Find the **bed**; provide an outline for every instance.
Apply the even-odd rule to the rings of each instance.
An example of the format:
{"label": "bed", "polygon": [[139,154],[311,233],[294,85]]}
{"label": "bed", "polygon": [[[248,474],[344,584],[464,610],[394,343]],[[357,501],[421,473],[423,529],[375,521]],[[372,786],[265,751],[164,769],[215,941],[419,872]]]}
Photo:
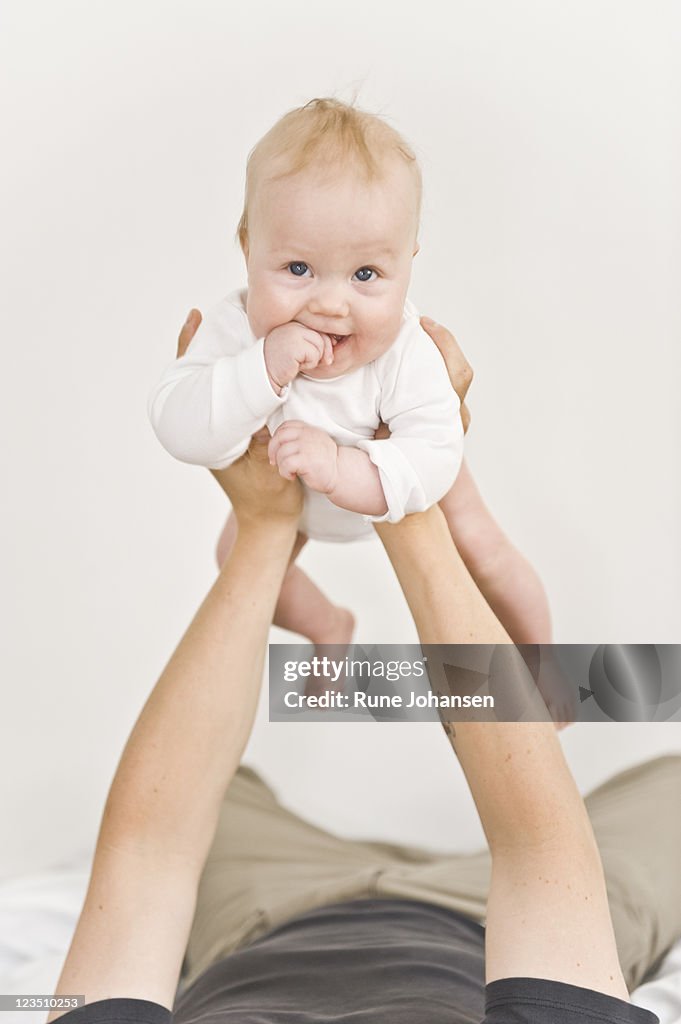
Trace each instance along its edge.
{"label": "bed", "polygon": [[[0,991],[4,993],[31,994],[51,994],[54,990],[86,891],[91,859],[89,851],[81,851],[68,863],[37,873],[10,877],[0,881]],[[633,1001],[657,1014],[663,1024],[681,1024],[681,938],[670,950],[653,977],[634,992]],[[46,1011],[9,1011],[3,1013],[2,1024],[44,1024]]]}

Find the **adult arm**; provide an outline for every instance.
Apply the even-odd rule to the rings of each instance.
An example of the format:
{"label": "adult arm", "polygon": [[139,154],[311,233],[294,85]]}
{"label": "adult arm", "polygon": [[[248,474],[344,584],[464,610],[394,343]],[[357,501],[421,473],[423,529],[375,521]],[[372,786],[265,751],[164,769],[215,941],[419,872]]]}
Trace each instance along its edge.
{"label": "adult arm", "polygon": [[[524,701],[536,701],[532,722],[459,722],[446,729],[471,789],[492,854],[492,875],[488,906],[486,940],[487,982],[509,977],[538,977],[589,988],[626,1000],[628,996],[618,959],[600,857],[586,811],[541,698],[528,679],[516,674],[516,684],[524,688]],[[422,644],[510,644],[509,638],[476,587],[454,545],[440,508],[435,507],[396,523],[375,526],[393,564],[415,620]]]}
{"label": "adult arm", "polygon": [[184,635],[141,712],[123,752],[105,806],[86,898],[55,994],[83,993],[87,1003],[113,997],[138,998],[172,1007],[194,911],[199,878],[214,832],[223,795],[238,765],[252,727],[260,686],[267,633],[294,541],[301,500],[299,484],[286,482],[268,464],[265,443],[255,440],[245,458],[216,476],[233,504],[239,527],[233,552]]}

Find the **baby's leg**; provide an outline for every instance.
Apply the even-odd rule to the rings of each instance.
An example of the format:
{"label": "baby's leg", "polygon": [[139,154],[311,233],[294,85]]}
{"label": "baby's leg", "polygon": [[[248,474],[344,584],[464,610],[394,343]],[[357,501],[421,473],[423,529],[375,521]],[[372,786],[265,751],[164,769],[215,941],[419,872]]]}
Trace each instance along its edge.
{"label": "baby's leg", "polygon": [[[351,642],[355,621],[351,611],[335,605],[322,593],[308,576],[295,564],[295,560],[307,541],[307,537],[299,532],[289,566],[284,578],[274,616],[274,625],[301,635],[316,645],[325,644],[337,644],[346,645]],[[218,542],[216,554],[219,568],[231,552],[237,533],[236,518],[230,513]]]}
{"label": "baby's leg", "polygon": [[[445,515],[453,540],[476,584],[513,641],[520,645],[550,644],[552,640],[551,620],[547,597],[540,579],[531,565],[509,540],[486,506],[464,460],[455,484],[439,503]],[[539,687],[555,721],[560,724],[573,721],[575,712],[574,698],[562,678],[558,676],[552,659],[547,659],[538,682]]]}
{"label": "baby's leg", "polygon": [[440,503],[456,546],[476,583],[500,621],[516,644],[551,643],[551,623],[548,602],[542,583],[531,565],[511,543],[486,506],[465,461],[455,482]]}

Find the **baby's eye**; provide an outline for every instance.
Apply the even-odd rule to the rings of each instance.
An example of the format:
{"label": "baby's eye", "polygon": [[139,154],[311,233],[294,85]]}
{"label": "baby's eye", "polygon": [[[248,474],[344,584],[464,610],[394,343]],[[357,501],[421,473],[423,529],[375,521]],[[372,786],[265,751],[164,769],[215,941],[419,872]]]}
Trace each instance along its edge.
{"label": "baby's eye", "polygon": [[309,269],[306,263],[297,261],[288,264],[288,269],[290,269],[293,275],[301,277],[304,276],[307,270]]}
{"label": "baby's eye", "polygon": [[369,276],[362,276],[367,275],[376,274],[376,271],[368,267],[364,267],[359,269],[356,273],[357,278],[360,282],[365,283],[370,281],[373,279]]}

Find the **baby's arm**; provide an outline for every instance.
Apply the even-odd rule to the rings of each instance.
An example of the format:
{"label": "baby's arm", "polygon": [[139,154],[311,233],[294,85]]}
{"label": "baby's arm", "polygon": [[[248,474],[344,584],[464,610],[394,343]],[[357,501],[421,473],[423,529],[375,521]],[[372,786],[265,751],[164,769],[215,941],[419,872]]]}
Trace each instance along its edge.
{"label": "baby's arm", "polygon": [[277,464],[282,475],[289,479],[299,476],[308,487],[326,495],[338,507],[362,514],[373,520],[396,522],[411,512],[422,511],[436,503],[451,486],[461,465],[463,432],[457,396],[452,388],[444,362],[432,342],[416,324],[409,336],[375,364],[381,387],[380,414],[392,433],[389,439],[367,439],[354,446],[339,445],[324,431],[299,421],[287,421],[278,428],[269,446],[270,461]]}
{"label": "baby's arm", "polygon": [[325,431],[302,422],[290,420],[281,425],[274,434],[268,449],[270,462],[277,465],[280,473],[284,478],[292,480],[297,476],[311,489],[325,494],[339,507],[374,517],[383,517],[387,511],[387,505],[378,470],[366,453],[353,446],[338,445]]}
{"label": "baby's arm", "polygon": [[264,339],[253,344],[242,313],[229,299],[225,299],[205,317],[185,353],[166,370],[150,395],[148,409],[153,428],[163,447],[181,461],[216,468],[225,468],[246,451],[251,436],[262,427],[269,415],[286,399],[276,394],[269,379],[264,358]]}
{"label": "baby's arm", "polygon": [[227,467],[246,451],[251,437],[262,427],[275,409],[286,401],[289,384],[301,370],[313,368],[332,359],[330,339],[293,322],[276,327],[265,338],[253,342],[242,312],[230,299],[226,299],[203,321],[185,353],[168,368],[149,398],[149,414],[153,427],[162,445],[178,460],[217,469]]}
{"label": "baby's arm", "polygon": [[368,455],[379,475],[388,511],[379,518],[396,523],[406,515],[429,508],[447,492],[456,478],[463,456],[463,428],[459,411],[459,400],[452,387],[443,359],[424,330],[416,323],[406,340],[377,361],[376,367],[381,379],[380,416],[390,430],[390,438],[359,441],[357,447]]}

